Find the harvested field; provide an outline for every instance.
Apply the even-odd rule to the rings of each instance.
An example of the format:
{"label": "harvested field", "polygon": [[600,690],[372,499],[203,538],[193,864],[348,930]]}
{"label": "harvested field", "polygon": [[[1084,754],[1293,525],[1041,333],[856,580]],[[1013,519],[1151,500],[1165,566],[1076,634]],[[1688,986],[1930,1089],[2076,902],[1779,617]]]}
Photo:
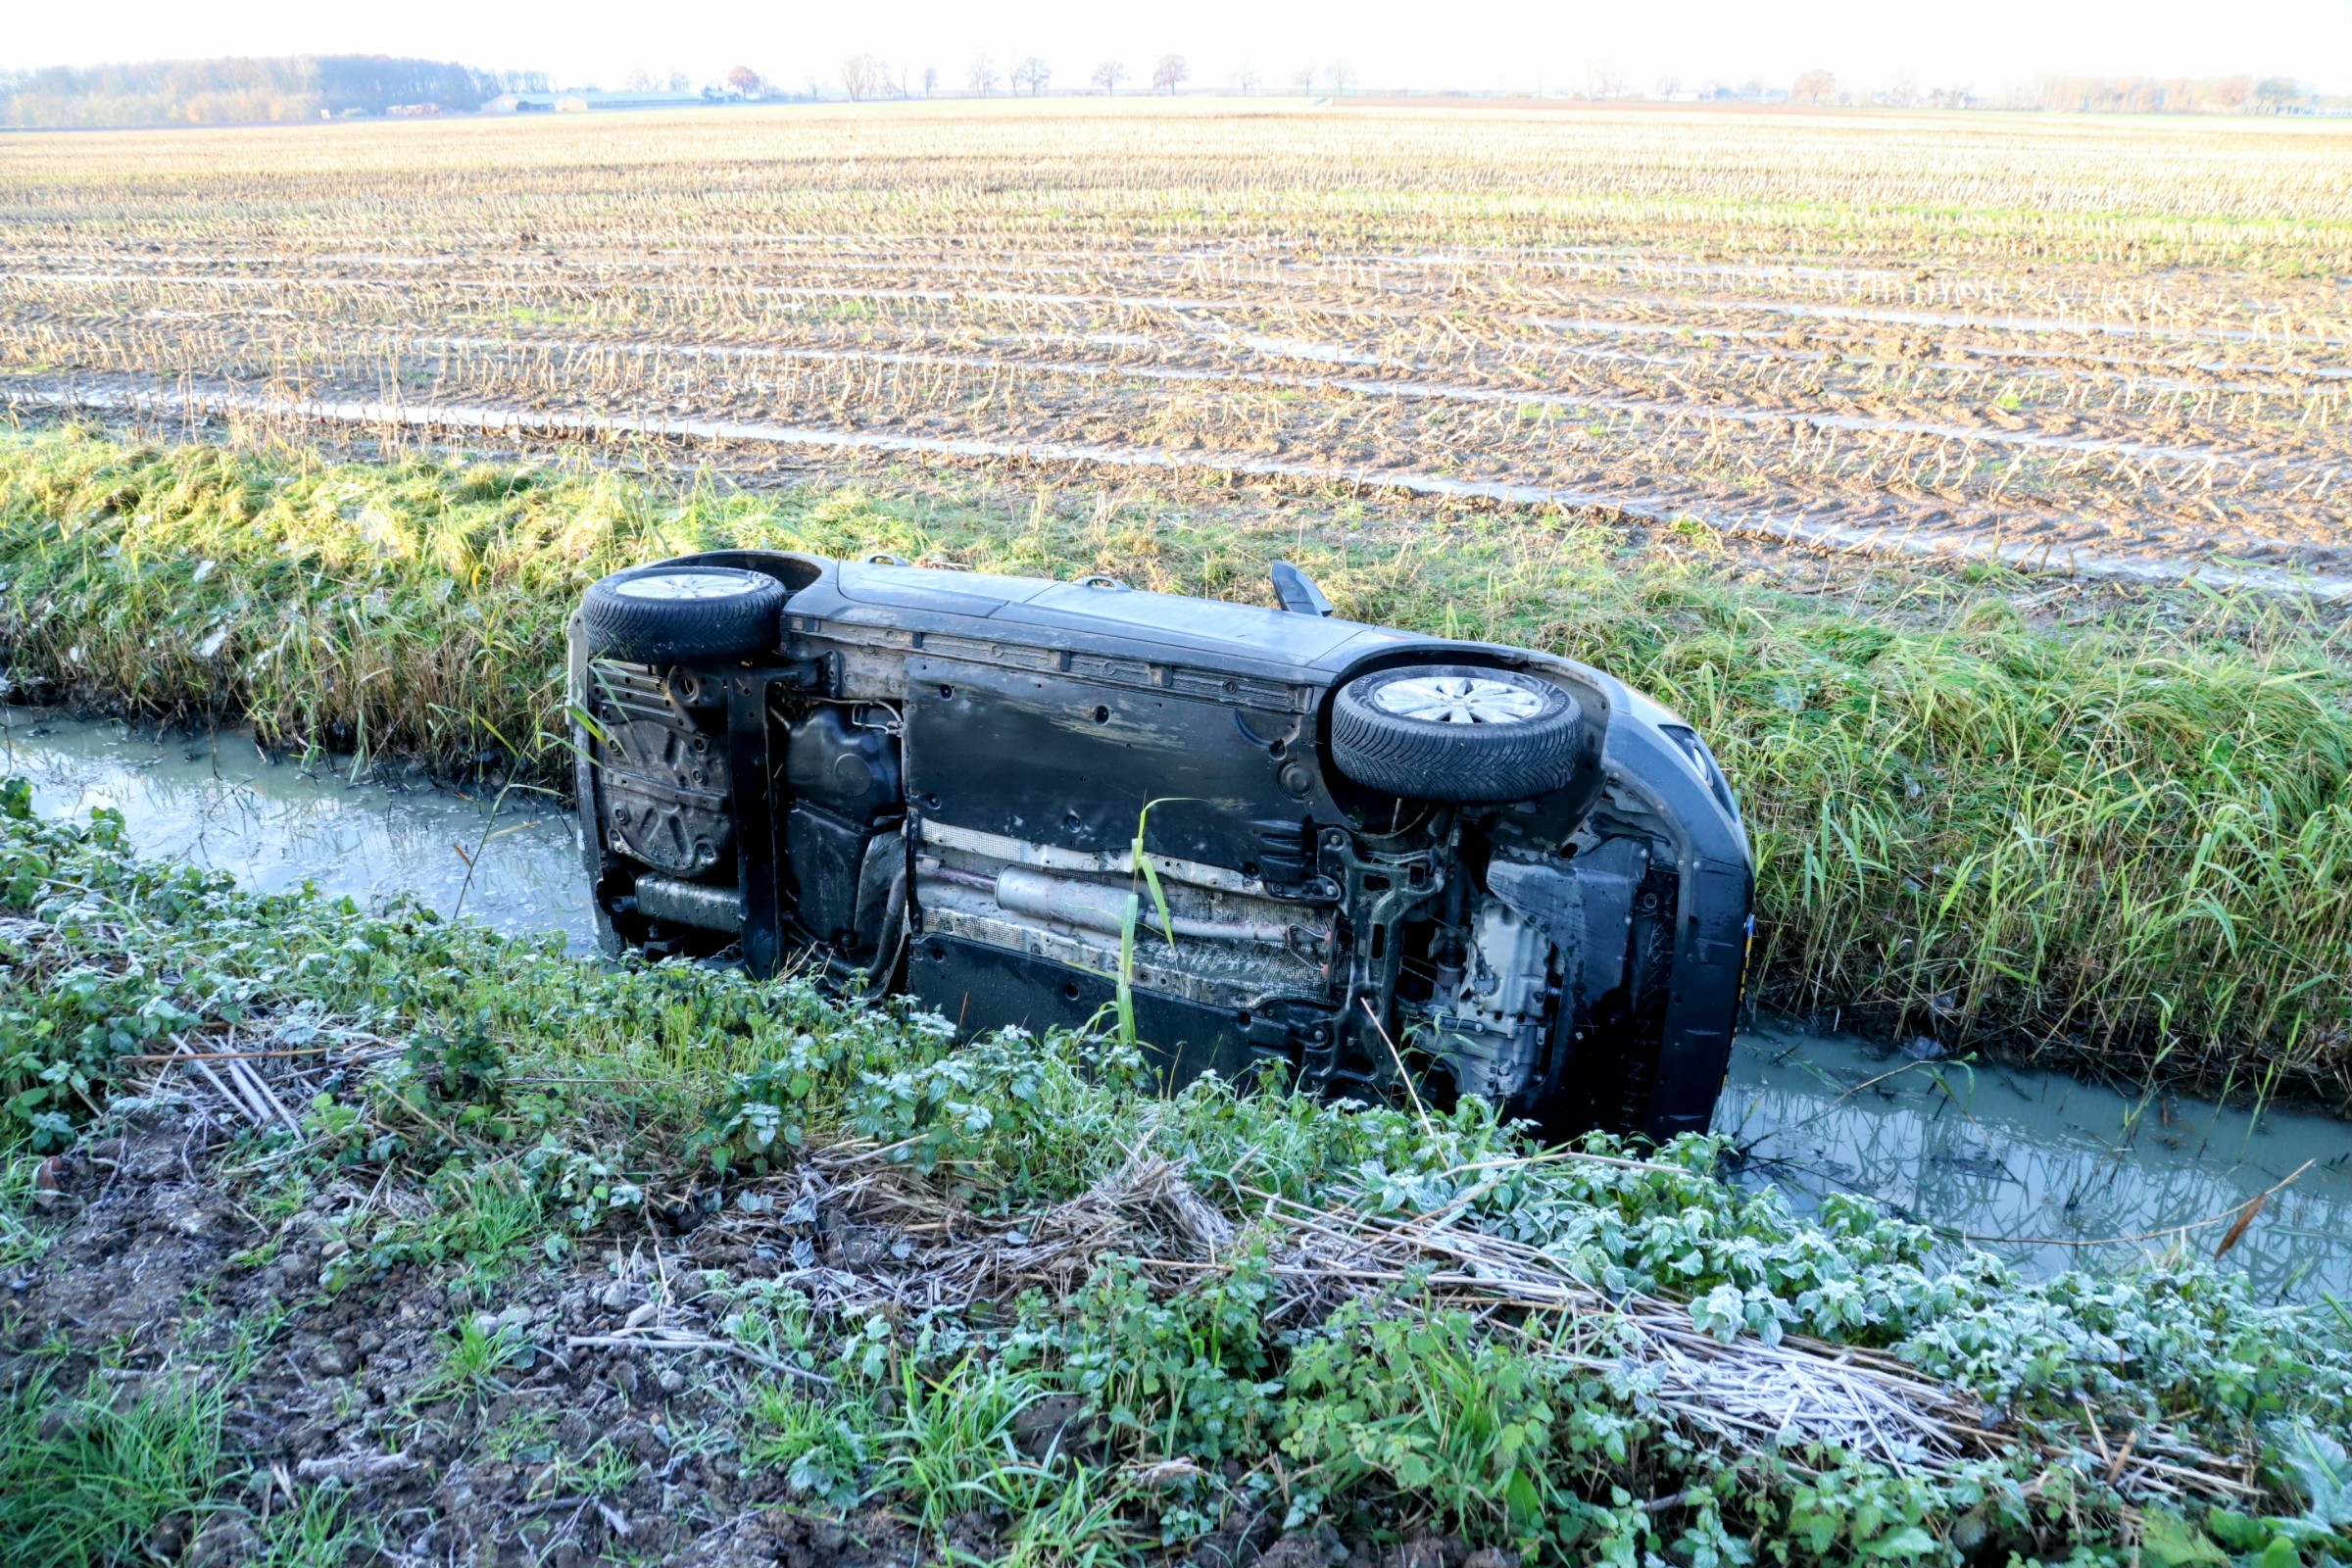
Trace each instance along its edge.
{"label": "harvested field", "polygon": [[[1307,566],[1348,615],[1571,653],[1659,695],[1710,737],[1744,800],[1760,871],[1752,993],[1764,1006],[1954,1054],[2038,1058],[2143,1087],[2119,1142],[2184,1140],[2167,1085],[2230,1097],[2352,1104],[2352,545],[2343,492],[2352,370],[2352,135],[2333,127],[1941,116],[1444,111],[1063,101],[0,138],[0,399],[40,431],[0,433],[0,695],[222,721],[349,779],[388,753],[525,791],[564,777],[560,629],[587,584],[623,564],[727,544],[863,554],[1261,600],[1271,560]],[[1127,1047],[1014,1030],[957,1047],[948,1020],[691,963],[589,962],[475,924],[476,829],[453,909],[258,891],[136,851],[118,812],[49,820],[0,782],[0,1562],[49,1568],[649,1563],[687,1568],[1517,1568],[1555,1563],[2297,1563],[2352,1555],[2352,1310],[2276,1302],[2240,1269],[2248,1230],[2292,1247],[2296,1173],[2178,1226],[2055,1241],[2100,1271],[2032,1277],[1844,1190],[1804,1215],[1725,1176],[1812,1152],[1713,1138],[1537,1150],[1478,1101],[1351,1108],[1203,1080],[1163,1100]]]}
{"label": "harvested field", "polygon": [[1952,550],[2125,576],[2188,570],[2352,592],[2345,470],[2352,467],[2352,133],[2325,125],[2173,124],[1997,117],[1170,108],[1112,116],[1061,104],[787,110],[610,120],[34,138],[0,148],[0,368],[20,409],[84,408],[521,445],[592,435],[750,475],[837,472],[873,462],[1020,466],[1077,477],[1324,490],[1581,505],[1690,517],[1735,534],[1891,551]]}

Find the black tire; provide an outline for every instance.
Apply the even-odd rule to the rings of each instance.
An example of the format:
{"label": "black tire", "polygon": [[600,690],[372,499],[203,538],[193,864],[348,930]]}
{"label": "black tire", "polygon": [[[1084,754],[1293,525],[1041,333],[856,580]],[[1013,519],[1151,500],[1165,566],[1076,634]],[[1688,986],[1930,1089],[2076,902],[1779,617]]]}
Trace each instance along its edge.
{"label": "black tire", "polygon": [[778,615],[788,591],[771,576],[744,569],[680,562],[631,568],[606,577],[589,588],[581,612],[589,654],[656,666],[734,660],[774,648],[778,634]]}
{"label": "black tire", "polygon": [[1505,669],[1460,665],[1404,665],[1362,676],[1342,688],[1334,702],[1331,722],[1332,762],[1343,775],[1369,788],[1403,798],[1452,804],[1498,804],[1534,799],[1564,786],[1575,771],[1582,714],[1567,690],[1537,677]]}

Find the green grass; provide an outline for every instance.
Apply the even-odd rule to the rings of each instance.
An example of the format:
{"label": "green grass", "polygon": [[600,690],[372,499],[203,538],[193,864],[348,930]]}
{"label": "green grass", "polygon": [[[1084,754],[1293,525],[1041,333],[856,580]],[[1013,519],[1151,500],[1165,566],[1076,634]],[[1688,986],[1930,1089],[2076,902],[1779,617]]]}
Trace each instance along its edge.
{"label": "green grass", "polygon": [[223,1456],[222,1398],[217,1386],[165,1380],[121,1399],[96,1376],[77,1396],[56,1396],[46,1378],[36,1375],[0,1401],[0,1560],[48,1568],[86,1568],[142,1560],[158,1527],[168,1519],[182,1519],[189,1537],[214,1509]]}
{"label": "green grass", "polygon": [[[829,1155],[828,1208],[864,1187],[909,1252],[907,1310],[859,1289],[813,1299],[759,1263],[694,1270],[685,1309],[760,1356],[679,1359],[711,1393],[697,1449],[739,1452],[778,1499],[812,1512],[882,1508],[922,1531],[927,1559],[1145,1566],[1255,1517],[1380,1545],[1429,1527],[1540,1562],[1854,1563],[2323,1561],[2352,1552],[2352,1343],[2336,1313],[2259,1301],[2243,1278],[2181,1254],[2036,1281],[1847,1198],[1812,1218],[1717,1178],[1715,1143],[1689,1137],[1636,1160],[1612,1144],[1538,1158],[1475,1100],[1430,1119],[1396,1108],[1351,1110],[1203,1080],[1165,1100],[1117,1041],[1007,1034],[964,1048],[925,1018],[692,965],[599,964],[404,907],[372,915],[312,894],[254,896],[188,867],[137,859],[109,815],[75,826],[35,817],[20,784],[0,792],[0,898],[20,969],[121,974],[121,988],[69,1004],[55,985],[24,990],[101,1027],[169,1007],[193,1031],[351,1022],[420,1048],[353,1072],[299,1149],[281,1132],[239,1139],[198,1167],[233,1202],[264,1198],[282,1167],[386,1195],[389,1230],[361,1238],[339,1286],[360,1319],[425,1281],[449,1290],[476,1267],[452,1236],[480,1193],[526,1179],[546,1258],[592,1258],[646,1238],[653,1194],[789,1195]],[[267,1325],[131,1394],[19,1375],[0,1398],[0,1561],[41,1568],[138,1563],[158,1522],[229,1510],[268,1457],[235,1452],[225,1409]],[[1948,1467],[1695,1426],[1609,1304],[1661,1301],[1721,1347],[1874,1358],[1979,1401],[2001,1435],[1988,1450]],[[418,1390],[449,1396],[434,1417],[531,1467],[534,1496],[617,1497],[641,1473],[602,1427],[567,1448],[544,1414],[481,1432],[515,1342],[472,1321],[384,1395],[416,1421]],[[1594,1293],[1584,1302],[1462,1295],[1431,1268],[1364,1277],[1330,1238],[1438,1234],[1453,1249],[1528,1243]],[[409,1488],[309,1493],[263,1527],[270,1562],[326,1565],[350,1543],[418,1528]],[[922,1300],[923,1279],[992,1232],[1021,1250],[1073,1228],[1101,1238],[1068,1279],[1032,1276],[998,1301]],[[2255,1490],[2225,1507],[2118,1494],[2115,1444],[2200,1444]],[[1162,1212],[1102,1196],[1148,1153],[1233,1234],[1206,1251],[1179,1244]],[[416,1445],[437,1486],[463,1457]],[[117,1081],[105,1058],[81,1070],[95,1099]],[[57,1028],[34,1028],[41,1051],[78,1051]],[[1053,1443],[1022,1420],[1051,1398]],[[1,1099],[42,1074],[11,1065]],[[55,1355],[87,1360],[64,1324]]]}
{"label": "green grass", "polygon": [[115,1568],[166,1559],[162,1543],[173,1537],[188,1542],[223,1515],[244,1515],[240,1538],[255,1553],[233,1559],[252,1568],[342,1568],[364,1533],[334,1491],[314,1491],[256,1521],[240,1504],[233,1486],[241,1468],[222,1428],[229,1396],[216,1368],[200,1373],[173,1371],[122,1388],[96,1376],[77,1394],[61,1394],[43,1371],[0,1397],[0,1560],[20,1568]]}
{"label": "green grass", "polygon": [[150,450],[70,431],[0,441],[0,642],[16,673],[146,712],[244,714],[281,742],[411,751],[461,766],[486,758],[558,779],[561,625],[588,582],[628,562],[727,544],[946,557],[974,567],[1066,576],[1105,570],[1144,586],[1262,601],[1265,564],[1287,557],[1313,570],[1345,615],[1551,649],[1603,665],[1688,715],[1712,741],[1746,804],[1760,863],[1761,999],[1888,1033],[1931,1031],[1952,1046],[2058,1054],[2132,1077],[2345,1098],[2352,1076],[2352,679],[2331,627],[2277,602],[2188,593],[2113,599],[2082,624],[2035,624],[2038,584],[1995,574],[1859,573],[1838,594],[1793,592],[1741,571],[1704,532],[1666,530],[1661,548],[1633,552],[1618,529],[1553,514],[1435,509],[1382,527],[1136,502],[1063,507],[1041,495],[1008,511],[835,489],[759,496],[564,468],[424,462],[377,467],[199,447]]}
{"label": "green grass", "polygon": [[1001,1510],[1017,1517],[1034,1513],[1056,1489],[1051,1472],[1023,1455],[1015,1444],[1015,1421],[1023,1409],[1042,1398],[1047,1391],[1028,1378],[964,1360],[931,1381],[920,1377],[911,1363],[906,1367],[900,1391],[901,1420],[883,1439],[889,1456],[878,1477],[880,1484],[910,1498],[924,1534],[943,1542],[950,1522],[977,1508]]}
{"label": "green grass", "polygon": [[507,1374],[528,1361],[532,1351],[521,1330],[511,1324],[487,1330],[470,1317],[458,1324],[452,1342],[443,1348],[439,1362],[432,1368],[418,1392],[420,1401],[451,1398],[484,1402],[511,1388]]}
{"label": "green grass", "polygon": [[37,1259],[45,1249],[45,1236],[36,1222],[35,1193],[43,1158],[27,1152],[0,1153],[0,1270],[20,1268]]}

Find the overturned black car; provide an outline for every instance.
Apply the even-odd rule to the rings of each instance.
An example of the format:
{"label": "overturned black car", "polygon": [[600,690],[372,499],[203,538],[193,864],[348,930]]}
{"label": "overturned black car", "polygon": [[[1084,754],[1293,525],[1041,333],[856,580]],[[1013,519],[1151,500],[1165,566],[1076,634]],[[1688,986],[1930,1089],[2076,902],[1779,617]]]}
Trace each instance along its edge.
{"label": "overturned black car", "polygon": [[1059,582],[779,553],[714,552],[630,568],[594,584],[571,624],[570,666],[583,843],[605,943],[657,956],[737,956],[756,973],[815,963],[849,986],[907,991],[969,1034],[1014,1023],[1039,1031],[1097,1020],[1127,979],[1136,1030],[1177,1083],[1207,1069],[1247,1081],[1273,1062],[1293,1084],[1325,1095],[1385,1099],[1408,1076],[1424,1100],[1478,1094],[1558,1137],[1596,1127],[1662,1137],[1706,1126],[1726,1069],[1750,927],[1751,862],[1738,807],[1710,752],[1691,728],[1603,672],[1527,650],[1438,640],[1335,618],[1315,585],[1287,564],[1273,568],[1279,610],[1134,591],[1107,577]]}

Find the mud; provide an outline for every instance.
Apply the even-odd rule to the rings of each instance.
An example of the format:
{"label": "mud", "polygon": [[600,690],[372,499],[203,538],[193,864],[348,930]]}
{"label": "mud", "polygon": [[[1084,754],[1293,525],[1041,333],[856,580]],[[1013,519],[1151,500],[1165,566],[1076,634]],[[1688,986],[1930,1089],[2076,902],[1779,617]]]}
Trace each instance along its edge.
{"label": "mud", "polygon": [[[950,1522],[943,1542],[878,1507],[838,1515],[794,1494],[784,1471],[743,1450],[752,1367],[720,1350],[660,1348],[650,1336],[666,1332],[710,1342],[718,1326],[704,1288],[720,1268],[739,1280],[794,1270],[775,1246],[777,1226],[716,1223],[686,1195],[639,1236],[602,1237],[557,1265],[527,1259],[497,1271],[401,1264],[331,1291],[321,1283],[371,1212],[422,1207],[416,1193],[339,1181],[267,1222],[229,1195],[226,1175],[252,1181],[253,1148],[168,1090],[115,1102],[110,1131],[50,1163],[45,1207],[55,1233],[43,1255],[0,1280],[0,1389],[43,1369],[56,1387],[76,1388],[94,1373],[120,1392],[241,1359],[244,1372],[223,1377],[226,1439],[251,1479],[243,1502],[256,1514],[331,1485],[366,1541],[347,1561],[376,1565],[458,1562],[489,1568],[576,1568],[612,1559],[681,1568],[888,1568],[1001,1558],[1009,1544],[1004,1521],[977,1509]],[[1347,1543],[1328,1528],[1287,1536],[1261,1511],[1163,1556],[1188,1568],[1518,1568],[1512,1556],[1371,1520],[1365,1538]],[[158,1534],[150,1554],[191,1568],[237,1568],[254,1545],[250,1528],[233,1517]],[[825,1276],[856,1288],[855,1271],[905,1252],[886,1231],[819,1226]],[[517,1347],[489,1385],[455,1390],[442,1373],[466,1326]],[[1039,1463],[1073,1450],[1066,1399],[1025,1411],[1021,1440]]]}
{"label": "mud", "polygon": [[[993,371],[1007,374],[1267,386],[1312,392],[1337,391],[1366,396],[1582,412],[1632,413],[1671,419],[1759,424],[1780,432],[1800,429],[1926,435],[1952,440],[2175,463],[2245,465],[2250,459],[2219,447],[2055,434],[1966,424],[1820,413],[1799,408],[1737,407],[1564,394],[1392,378],[1286,375],[1223,368],[1041,360],[1032,357],[956,355],[907,352],[535,338],[426,337],[390,340],[390,348],[464,348],[574,355],[862,364]],[[1381,368],[1383,360],[1336,345],[1296,339],[1274,340],[1244,334],[1208,334],[1264,357]],[[2220,390],[2260,391],[2259,387],[2231,383]]]}
{"label": "mud", "polygon": [[[61,1159],[52,1210],[67,1219],[44,1256],[0,1291],[0,1351],[24,1375],[32,1348],[62,1339],[70,1352],[48,1363],[58,1387],[77,1387],[105,1349],[119,1354],[118,1382],[164,1375],[168,1364],[229,1353],[239,1325],[283,1317],[245,1376],[229,1385],[226,1432],[254,1466],[257,1494],[281,1485],[287,1496],[332,1478],[349,1489],[347,1510],[383,1531],[386,1560],[579,1566],[613,1552],[698,1564],[764,1560],[693,1552],[698,1539],[730,1528],[747,1509],[789,1500],[780,1476],[752,1472],[722,1446],[705,1451],[685,1435],[730,1426],[737,1387],[704,1356],[564,1348],[566,1338],[617,1331],[660,1282],[628,1255],[582,1259],[564,1270],[522,1268],[508,1276],[430,1275],[408,1265],[331,1296],[319,1290],[319,1270],[338,1222],[401,1197],[337,1185],[277,1225],[263,1225],[221,1194],[211,1167],[237,1157],[224,1130],[165,1099],[130,1105],[123,1130]],[[484,1313],[530,1346],[484,1398],[439,1395],[433,1380],[460,1324]],[[908,1559],[906,1529],[884,1518],[813,1534],[799,1560],[858,1565]]]}

